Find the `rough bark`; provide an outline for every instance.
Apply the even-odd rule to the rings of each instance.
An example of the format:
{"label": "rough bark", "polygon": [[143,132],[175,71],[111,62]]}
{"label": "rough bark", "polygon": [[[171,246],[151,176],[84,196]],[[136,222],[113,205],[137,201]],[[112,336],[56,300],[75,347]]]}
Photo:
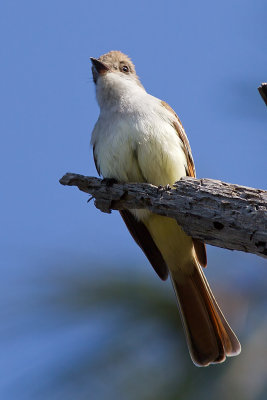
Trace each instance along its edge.
{"label": "rough bark", "polygon": [[92,195],[95,200],[95,204],[101,211],[109,213],[113,210],[146,208],[155,213],[175,218],[187,234],[215,246],[252,253],[265,257],[267,256],[267,191],[231,184],[209,179],[198,179],[186,177],[176,183],[174,188],[167,187],[159,188],[149,184],[141,183],[116,183],[112,184],[108,181],[76,174],[68,173],[61,178],[60,183],[64,185],[76,186],[81,190]]}

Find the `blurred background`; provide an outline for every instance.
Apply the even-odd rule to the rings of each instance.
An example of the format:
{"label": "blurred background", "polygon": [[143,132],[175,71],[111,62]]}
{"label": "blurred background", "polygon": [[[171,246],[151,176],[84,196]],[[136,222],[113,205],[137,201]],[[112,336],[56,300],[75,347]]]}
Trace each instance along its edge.
{"label": "blurred background", "polygon": [[1,125],[1,257],[0,398],[4,400],[83,399],[97,400],[108,399],[143,400],[212,399],[263,400],[267,398],[267,271],[266,260],[247,254],[208,247],[208,267],[206,273],[220,305],[242,343],[242,354],[221,364],[200,369],[193,365],[188,353],[171,285],[160,281],[128,233],[117,212],[107,215],[100,213],[84,193],[59,185],[58,180],[67,171],[96,176],[90,145],[90,135],[98,115],[89,57],[96,57],[111,50],[121,50],[130,56],[147,91],[169,103],[180,116],[191,144],[198,176],[266,189],[267,114],[265,105],[257,91],[257,86],[267,79],[266,24],[267,3],[263,0],[187,1],[105,1],[66,0],[28,1],[9,0],[0,2],[1,72],[0,89]]}

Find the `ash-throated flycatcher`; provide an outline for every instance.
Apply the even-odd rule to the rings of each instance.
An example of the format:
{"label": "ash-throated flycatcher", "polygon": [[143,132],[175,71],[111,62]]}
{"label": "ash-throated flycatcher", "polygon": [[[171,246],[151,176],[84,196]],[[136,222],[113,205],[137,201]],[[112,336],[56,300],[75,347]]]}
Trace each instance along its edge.
{"label": "ash-throated flycatcher", "polygon": [[[147,93],[136,74],[134,65],[128,57],[119,51],[112,51],[96,59],[91,57],[93,78],[96,88],[96,96],[101,112],[93,131],[91,141],[97,171],[105,178],[115,179],[121,182],[147,182],[157,186],[171,185],[185,175],[195,177],[195,168],[189,143],[181,122],[176,114],[168,104]],[[206,366],[210,364],[223,362],[227,356],[238,355],[241,349],[239,342],[224,317],[212,293],[201,267],[205,267],[207,263],[205,245],[201,242],[190,237],[184,232],[174,219],[154,214],[146,210],[124,210],[120,213],[132,236],[143,251],[160,278],[165,280],[170,274],[177,297],[191,357],[194,363],[199,366]]]}

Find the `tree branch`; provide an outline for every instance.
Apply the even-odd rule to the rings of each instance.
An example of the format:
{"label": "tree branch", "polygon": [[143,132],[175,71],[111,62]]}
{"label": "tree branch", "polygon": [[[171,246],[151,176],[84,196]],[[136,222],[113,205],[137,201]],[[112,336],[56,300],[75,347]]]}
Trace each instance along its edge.
{"label": "tree branch", "polygon": [[95,206],[104,212],[111,213],[110,209],[118,210],[147,208],[154,213],[175,218],[187,234],[193,237],[215,246],[252,253],[265,257],[267,256],[267,191],[231,184],[209,179],[197,179],[189,177],[184,177],[176,183],[174,188],[167,187],[163,188],[144,183],[117,183],[111,184],[102,179],[69,173],[62,177],[60,181],[61,185],[76,186],[81,190],[92,195],[95,199]]}
{"label": "tree branch", "polygon": [[262,83],[258,88],[258,90],[260,94],[266,105],[267,107],[267,83]]}

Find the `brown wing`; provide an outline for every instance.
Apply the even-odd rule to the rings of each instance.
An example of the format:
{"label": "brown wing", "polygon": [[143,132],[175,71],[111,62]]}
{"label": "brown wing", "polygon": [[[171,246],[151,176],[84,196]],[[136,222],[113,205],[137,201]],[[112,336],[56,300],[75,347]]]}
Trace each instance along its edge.
{"label": "brown wing", "polygon": [[[131,212],[127,210],[121,210],[120,213],[130,233],[136,242],[140,247],[143,251],[154,269],[158,275],[162,280],[166,280],[168,276],[168,268],[160,252],[154,242],[149,232],[146,227],[142,222],[137,220]],[[93,152],[95,165],[98,173],[100,176],[100,170],[97,163],[97,158],[95,152],[95,148],[93,148]]]}
{"label": "brown wing", "polygon": [[[187,176],[196,177],[196,173],[192,153],[191,148],[183,127],[181,122],[179,118],[175,112],[166,102],[162,101],[162,105],[175,116],[175,121],[174,119],[173,125],[177,133],[183,144],[183,149],[186,157],[187,163],[186,169],[187,173]],[[206,250],[205,244],[197,239],[193,239],[194,246],[197,257],[199,262],[202,267],[206,267],[207,263],[207,259]]]}
{"label": "brown wing", "polygon": [[168,268],[160,252],[154,242],[149,232],[146,227],[142,222],[137,220],[131,212],[127,210],[121,210],[120,213],[129,231],[136,242],[138,244],[145,254],[155,271],[162,280],[166,280],[168,276]]}
{"label": "brown wing", "polygon": [[177,133],[183,144],[185,156],[186,156],[187,164],[186,168],[187,170],[187,176],[196,177],[196,173],[192,154],[191,148],[181,122],[179,118],[175,112],[166,102],[162,101],[162,105],[175,116],[175,120],[173,123],[173,125]]}
{"label": "brown wing", "polygon": [[206,248],[205,243],[197,239],[195,239],[193,238],[194,247],[197,257],[198,260],[201,266],[204,268],[207,266],[207,259]]}

